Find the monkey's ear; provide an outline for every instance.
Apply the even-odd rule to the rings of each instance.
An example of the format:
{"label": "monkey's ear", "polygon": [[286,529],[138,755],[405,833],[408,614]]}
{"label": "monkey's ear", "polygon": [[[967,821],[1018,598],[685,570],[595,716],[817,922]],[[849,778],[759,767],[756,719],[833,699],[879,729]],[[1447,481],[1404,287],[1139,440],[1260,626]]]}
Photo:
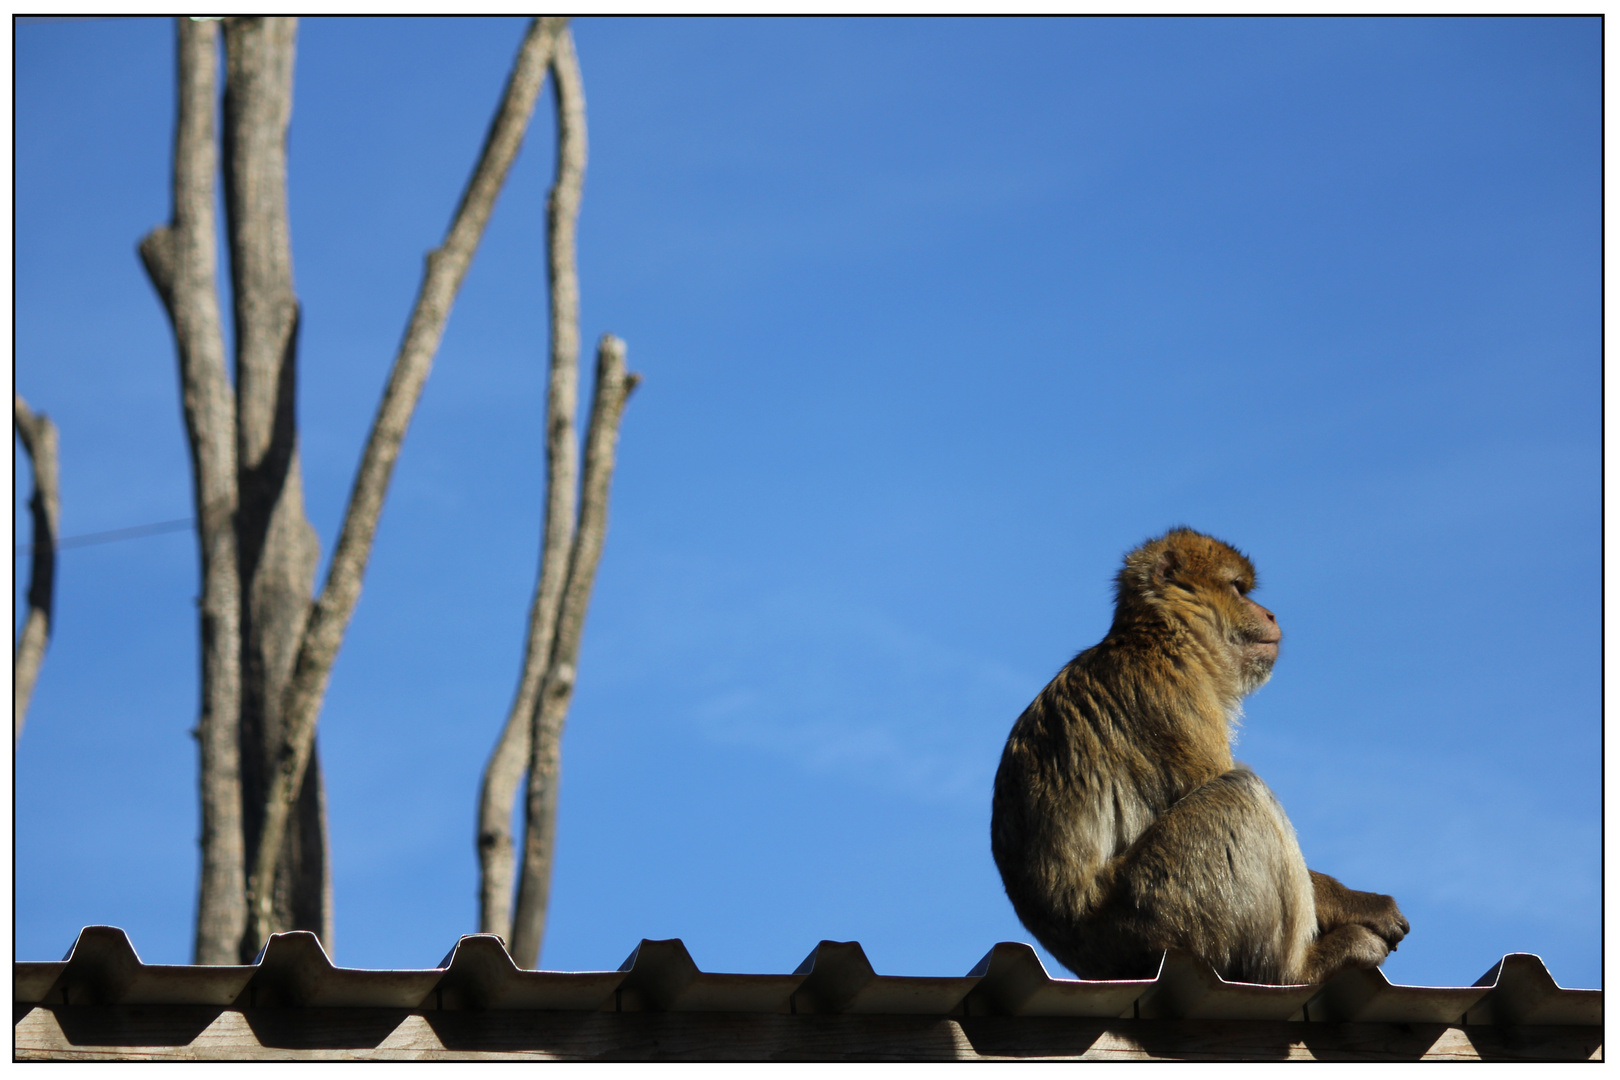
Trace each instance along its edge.
{"label": "monkey's ear", "polygon": [[1155,587],[1161,587],[1167,583],[1173,581],[1181,567],[1181,557],[1175,548],[1166,546],[1155,559],[1150,571],[1152,581]]}

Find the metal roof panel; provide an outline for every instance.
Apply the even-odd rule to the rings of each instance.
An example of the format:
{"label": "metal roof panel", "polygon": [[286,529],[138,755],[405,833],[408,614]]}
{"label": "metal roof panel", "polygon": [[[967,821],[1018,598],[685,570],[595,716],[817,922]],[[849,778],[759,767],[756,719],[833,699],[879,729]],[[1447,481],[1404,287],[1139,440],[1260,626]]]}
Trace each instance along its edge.
{"label": "metal roof panel", "polygon": [[876,973],[858,942],[821,941],[793,974],[704,973],[679,939],[643,940],[616,972],[561,972],[518,969],[498,936],[464,936],[435,969],[367,970],[334,967],[315,935],[301,930],[272,936],[253,966],[143,965],[122,929],[94,925],[83,929],[63,962],[14,962],[13,998],[17,1003],[232,1006],[236,1008],[365,1007],[429,1012],[499,1010],[1061,1017],[1549,1026],[1601,1025],[1602,991],[1561,988],[1534,954],[1508,954],[1471,987],[1393,986],[1380,970],[1348,970],[1316,986],[1268,986],[1226,982],[1202,959],[1170,952],[1153,979],[1105,981],[1053,979],[1029,944],[1000,942],[964,977],[883,976]]}

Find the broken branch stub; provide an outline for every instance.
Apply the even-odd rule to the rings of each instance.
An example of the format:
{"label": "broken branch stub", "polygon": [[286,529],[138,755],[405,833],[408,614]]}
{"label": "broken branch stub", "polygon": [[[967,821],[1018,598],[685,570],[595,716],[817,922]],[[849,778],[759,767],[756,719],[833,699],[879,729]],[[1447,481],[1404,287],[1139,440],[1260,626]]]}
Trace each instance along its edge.
{"label": "broken branch stub", "polygon": [[28,613],[14,653],[14,743],[19,740],[27,711],[49,639],[53,614],[56,546],[59,524],[58,453],[57,429],[45,414],[32,412],[21,396],[14,391],[14,424],[31,461],[33,491],[29,503],[32,526],[30,582],[27,595]]}
{"label": "broken branch stub", "polygon": [[598,348],[593,406],[586,437],[579,519],[553,639],[552,654],[538,695],[532,728],[525,813],[524,855],[512,940],[512,955],[520,967],[536,967],[546,924],[553,860],[561,739],[575,684],[584,621],[606,536],[610,485],[616,461],[616,447],[624,405],[641,379],[625,369],[625,343],[611,335],[604,335]]}

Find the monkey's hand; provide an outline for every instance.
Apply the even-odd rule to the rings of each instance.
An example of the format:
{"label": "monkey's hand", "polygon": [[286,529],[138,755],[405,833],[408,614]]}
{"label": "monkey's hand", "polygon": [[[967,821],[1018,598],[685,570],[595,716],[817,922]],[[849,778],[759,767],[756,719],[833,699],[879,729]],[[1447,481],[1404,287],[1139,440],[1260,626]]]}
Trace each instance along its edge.
{"label": "monkey's hand", "polygon": [[1365,927],[1383,940],[1392,952],[1411,928],[1393,898],[1387,895],[1348,889],[1332,877],[1310,870],[1314,890],[1319,934],[1325,934],[1339,926],[1352,924]]}

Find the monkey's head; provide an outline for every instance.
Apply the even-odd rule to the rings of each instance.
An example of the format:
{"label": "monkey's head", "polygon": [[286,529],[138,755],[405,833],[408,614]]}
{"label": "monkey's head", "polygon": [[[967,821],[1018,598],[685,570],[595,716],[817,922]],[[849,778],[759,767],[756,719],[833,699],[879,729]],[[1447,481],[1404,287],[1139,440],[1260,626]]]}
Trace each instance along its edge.
{"label": "monkey's head", "polygon": [[1158,636],[1166,628],[1191,633],[1207,645],[1210,653],[1224,658],[1224,670],[1214,673],[1238,698],[1253,692],[1268,680],[1279,652],[1281,632],[1274,614],[1248,597],[1257,585],[1252,562],[1233,546],[1185,527],[1178,527],[1130,552],[1116,580],[1116,610],[1113,633],[1146,632]]}

